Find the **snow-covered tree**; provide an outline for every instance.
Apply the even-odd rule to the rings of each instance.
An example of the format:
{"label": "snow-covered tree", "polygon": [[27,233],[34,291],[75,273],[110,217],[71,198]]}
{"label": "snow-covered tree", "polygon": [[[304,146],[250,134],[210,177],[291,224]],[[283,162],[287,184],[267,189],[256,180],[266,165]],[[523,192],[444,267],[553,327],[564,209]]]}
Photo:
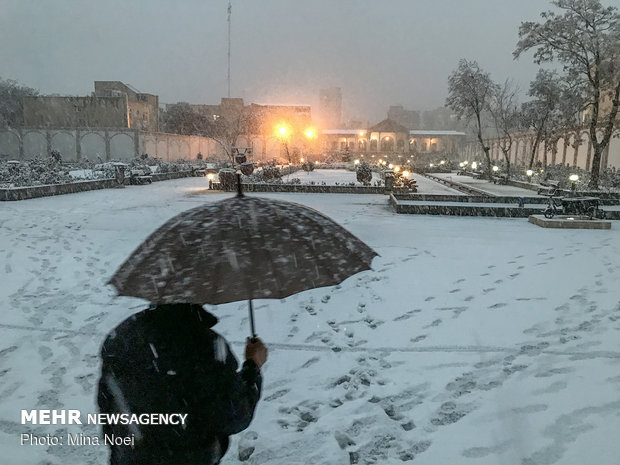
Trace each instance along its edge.
{"label": "snow-covered tree", "polygon": [[588,126],[593,152],[590,187],[598,188],[599,176],[602,154],[608,145],[614,129],[618,122],[617,118],[620,101],[620,16],[616,7],[606,7],[598,0],[555,0],[551,3],[558,8],[560,12],[548,11],[541,14],[543,22],[523,22],[520,27],[518,43],[513,57],[517,58],[526,51],[535,49],[534,60],[537,64],[556,61],[563,65],[565,80],[575,92],[581,95],[585,104],[584,121]]}
{"label": "snow-covered tree", "polygon": [[510,177],[510,154],[514,140],[513,133],[520,128],[522,119],[517,100],[518,87],[510,80],[507,80],[501,85],[494,86],[490,106],[490,110],[494,123],[496,133],[499,140],[499,146],[504,156],[506,167],[506,176]]}
{"label": "snow-covered tree", "polygon": [[521,108],[522,122],[523,126],[534,131],[534,139],[531,147],[530,156],[527,167],[531,169],[537,156],[540,144],[546,140],[551,127],[554,125],[553,121],[558,110],[562,93],[562,89],[560,79],[556,72],[540,69],[535,78],[530,84],[528,95],[534,99],[524,103]]}
{"label": "snow-covered tree", "polygon": [[450,76],[448,80],[449,88],[449,94],[445,104],[452,109],[460,119],[465,119],[470,122],[474,121],[477,138],[484,152],[487,164],[486,175],[491,179],[492,171],[489,144],[484,140],[483,129],[484,114],[490,110],[491,100],[497,86],[491,79],[489,73],[482,70],[476,61],[469,61],[465,59],[461,59],[457,68]]}

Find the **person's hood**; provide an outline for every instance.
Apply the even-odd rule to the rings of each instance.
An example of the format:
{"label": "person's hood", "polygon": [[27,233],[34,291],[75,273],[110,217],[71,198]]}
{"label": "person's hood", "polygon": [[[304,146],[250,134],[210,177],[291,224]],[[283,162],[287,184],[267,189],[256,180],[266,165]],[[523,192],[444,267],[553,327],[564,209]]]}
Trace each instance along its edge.
{"label": "person's hood", "polygon": [[211,328],[217,324],[219,320],[216,316],[204,309],[202,305],[191,303],[169,303],[163,304],[152,305],[149,310],[166,313],[166,316],[174,317],[175,314],[179,316],[183,314],[189,315],[190,314],[205,324],[209,328]]}

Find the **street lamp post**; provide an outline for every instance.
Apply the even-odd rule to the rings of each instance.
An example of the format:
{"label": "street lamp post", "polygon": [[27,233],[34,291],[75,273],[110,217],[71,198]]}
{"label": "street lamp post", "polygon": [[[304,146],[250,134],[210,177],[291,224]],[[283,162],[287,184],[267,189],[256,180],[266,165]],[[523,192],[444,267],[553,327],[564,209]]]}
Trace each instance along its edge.
{"label": "street lamp post", "polygon": [[247,156],[252,154],[252,147],[232,147],[233,155],[234,154],[236,163],[234,167],[236,171],[237,181],[237,188],[238,196],[241,197],[243,196],[241,180],[241,174],[248,176],[252,174],[254,170],[254,166],[253,162],[247,162]]}
{"label": "street lamp post", "polygon": [[569,176],[569,180],[571,181],[571,196],[576,196],[576,183],[579,179],[579,177],[577,174],[573,174]]}

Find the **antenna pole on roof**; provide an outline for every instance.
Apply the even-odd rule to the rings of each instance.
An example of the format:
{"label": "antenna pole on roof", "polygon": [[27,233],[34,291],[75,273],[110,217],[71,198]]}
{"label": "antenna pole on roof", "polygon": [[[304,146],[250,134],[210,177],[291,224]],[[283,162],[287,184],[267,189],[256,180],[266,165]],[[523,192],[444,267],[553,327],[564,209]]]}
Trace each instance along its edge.
{"label": "antenna pole on roof", "polygon": [[229,0],[227,13],[228,11],[228,51],[227,55],[228,59],[228,65],[227,84],[228,90],[227,95],[229,99],[231,95],[230,92],[230,74],[231,52],[231,20],[232,8],[231,1]]}

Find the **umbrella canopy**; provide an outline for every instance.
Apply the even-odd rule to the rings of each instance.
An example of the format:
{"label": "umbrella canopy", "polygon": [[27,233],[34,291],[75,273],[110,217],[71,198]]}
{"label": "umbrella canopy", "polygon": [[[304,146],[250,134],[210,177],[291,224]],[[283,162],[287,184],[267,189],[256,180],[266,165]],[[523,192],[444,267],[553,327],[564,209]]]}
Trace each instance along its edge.
{"label": "umbrella canopy", "polygon": [[310,208],[290,202],[253,197],[239,196],[213,203],[209,203],[184,212],[171,219],[157,230],[139,246],[108,282],[117,289],[119,295],[140,297],[155,303],[189,302],[204,304],[220,304],[235,301],[268,298],[282,298],[309,289],[337,284],[355,273],[369,269],[371,261],[377,254],[360,240],[329,218]]}

